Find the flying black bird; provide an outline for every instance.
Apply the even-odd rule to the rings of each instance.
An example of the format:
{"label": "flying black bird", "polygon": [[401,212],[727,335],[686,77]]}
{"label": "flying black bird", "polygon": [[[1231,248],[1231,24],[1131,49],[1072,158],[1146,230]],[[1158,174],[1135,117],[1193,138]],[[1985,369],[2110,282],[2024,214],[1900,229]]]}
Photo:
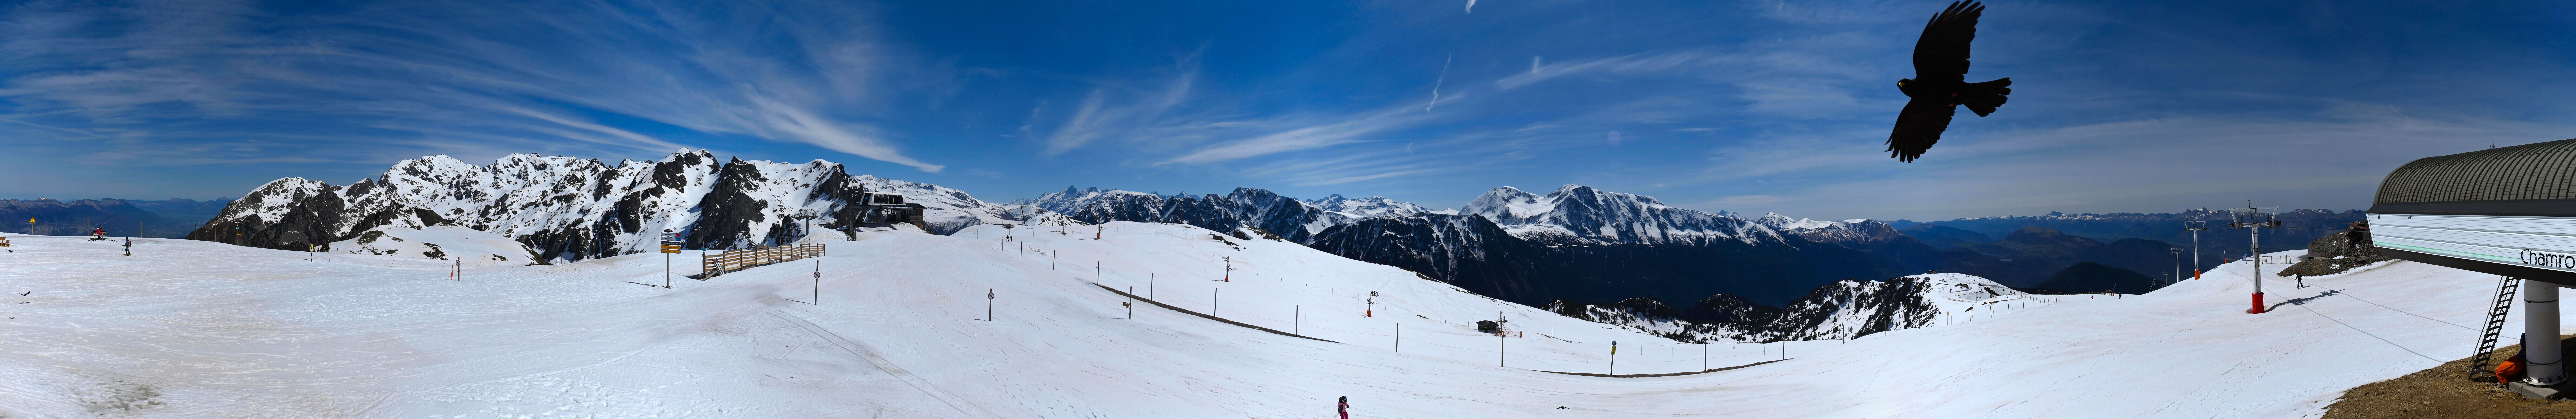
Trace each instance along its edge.
{"label": "flying black bird", "polygon": [[1964,77],[1969,68],[1970,45],[1975,35],[1975,26],[1985,6],[1976,2],[1953,2],[1950,6],[1929,20],[1913,52],[1913,62],[1918,75],[1912,79],[1900,79],[1897,84],[1900,91],[1911,99],[1900,112],[1887,144],[1891,157],[1907,162],[1914,160],[1936,143],[1950,122],[1957,106],[1964,105],[1979,116],[1986,116],[2006,102],[2011,80],[2007,78],[1978,83],[1966,83]]}

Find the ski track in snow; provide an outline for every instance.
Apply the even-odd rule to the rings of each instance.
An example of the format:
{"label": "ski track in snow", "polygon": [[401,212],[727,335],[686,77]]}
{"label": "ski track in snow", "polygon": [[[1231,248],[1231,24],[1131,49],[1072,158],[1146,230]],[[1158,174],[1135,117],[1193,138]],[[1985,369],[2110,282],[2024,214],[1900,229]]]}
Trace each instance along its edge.
{"label": "ski track in snow", "polygon": [[[2494,277],[2396,261],[2293,286],[2285,277],[2267,282],[2273,313],[2244,315],[2249,265],[2239,262],[2145,296],[2058,296],[2061,302],[1842,341],[1789,342],[1786,361],[1710,373],[1644,378],[1589,377],[1531,371],[1606,372],[1607,342],[1621,341],[1618,374],[1697,372],[1705,348],[1710,369],[1777,360],[1783,344],[1680,345],[1624,328],[1579,321],[1478,296],[1389,267],[1351,261],[1286,242],[1236,238],[1182,225],[1116,222],[1094,241],[1087,226],[972,226],[950,237],[908,232],[864,232],[859,241],[828,241],[820,305],[809,305],[812,261],[772,265],[664,289],[633,286],[662,277],[660,254],[627,255],[556,266],[468,265],[463,282],[444,280],[449,262],[399,255],[307,254],[174,239],[137,239],[137,257],[118,256],[116,244],[69,237],[8,235],[18,245],[0,263],[0,355],[0,417],[31,417],[1300,417],[1329,415],[1334,396],[1352,396],[1354,417],[1978,417],[2011,418],[2314,417],[2346,388],[2419,370],[2467,353]],[[1094,287],[1090,262],[1102,261],[1099,283],[1221,318],[1345,343],[1300,340],[1138,303],[1131,320],[1120,296]],[[1497,338],[1472,329],[1499,310],[1528,338]],[[987,288],[1000,295],[990,321],[976,306]],[[1374,317],[1360,317],[1368,291],[1380,291]],[[1497,341],[1509,346],[1508,369],[1494,366]],[[1222,255],[1235,257],[1233,282],[1222,282]],[[1393,352],[1393,324],[1403,323],[1402,353]],[[694,273],[694,261],[678,258],[678,274]]]}

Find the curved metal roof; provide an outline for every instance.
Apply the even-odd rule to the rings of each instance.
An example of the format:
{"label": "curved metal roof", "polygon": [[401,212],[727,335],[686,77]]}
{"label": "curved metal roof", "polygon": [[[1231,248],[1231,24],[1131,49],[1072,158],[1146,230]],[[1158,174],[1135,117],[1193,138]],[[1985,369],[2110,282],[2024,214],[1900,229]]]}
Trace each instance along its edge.
{"label": "curved metal roof", "polygon": [[2388,214],[2467,214],[2490,215],[2576,216],[2576,138],[2423,158],[2408,163],[2392,171],[2381,184],[2370,212]]}

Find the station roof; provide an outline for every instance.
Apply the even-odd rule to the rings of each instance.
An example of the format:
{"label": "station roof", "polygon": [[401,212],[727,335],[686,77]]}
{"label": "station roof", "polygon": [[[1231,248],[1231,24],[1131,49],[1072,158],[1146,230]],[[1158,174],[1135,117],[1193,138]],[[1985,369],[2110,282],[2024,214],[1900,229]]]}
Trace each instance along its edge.
{"label": "station roof", "polygon": [[2443,214],[2541,216],[2576,216],[2576,138],[2423,158],[2408,163],[2392,171],[2381,184],[2370,212],[2376,214]]}

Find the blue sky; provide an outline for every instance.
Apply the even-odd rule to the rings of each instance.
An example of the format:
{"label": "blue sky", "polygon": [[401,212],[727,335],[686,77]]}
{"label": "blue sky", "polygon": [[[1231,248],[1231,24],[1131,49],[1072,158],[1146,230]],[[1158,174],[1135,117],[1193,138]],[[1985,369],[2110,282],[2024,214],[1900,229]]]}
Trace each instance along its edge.
{"label": "blue sky", "polygon": [[438,2],[12,2],[0,17],[0,197],[232,197],[273,178],[297,176],[344,184],[379,172],[396,160],[440,153],[480,162],[519,151],[614,160],[656,158],[685,147],[748,159],[844,162],[856,172],[957,187],[997,203],[1074,185],[1199,194],[1252,186],[1301,197],[1378,195],[1452,208],[1497,185],[1544,191],[1569,183],[1656,196],[1676,206],[1821,218],[1925,219],[2060,212],[2165,211],[2244,204],[2358,210],[2386,171],[2412,158],[2576,137],[2574,12],[2550,2],[1993,2],[1984,17],[1969,79],[2014,78],[2013,100],[1990,118],[1964,113],[1923,160],[1899,164],[1880,150],[1902,98],[1892,82],[1912,75],[1907,56],[1922,24],[1944,1],[1486,1],[1476,2],[515,2],[467,7]]}

